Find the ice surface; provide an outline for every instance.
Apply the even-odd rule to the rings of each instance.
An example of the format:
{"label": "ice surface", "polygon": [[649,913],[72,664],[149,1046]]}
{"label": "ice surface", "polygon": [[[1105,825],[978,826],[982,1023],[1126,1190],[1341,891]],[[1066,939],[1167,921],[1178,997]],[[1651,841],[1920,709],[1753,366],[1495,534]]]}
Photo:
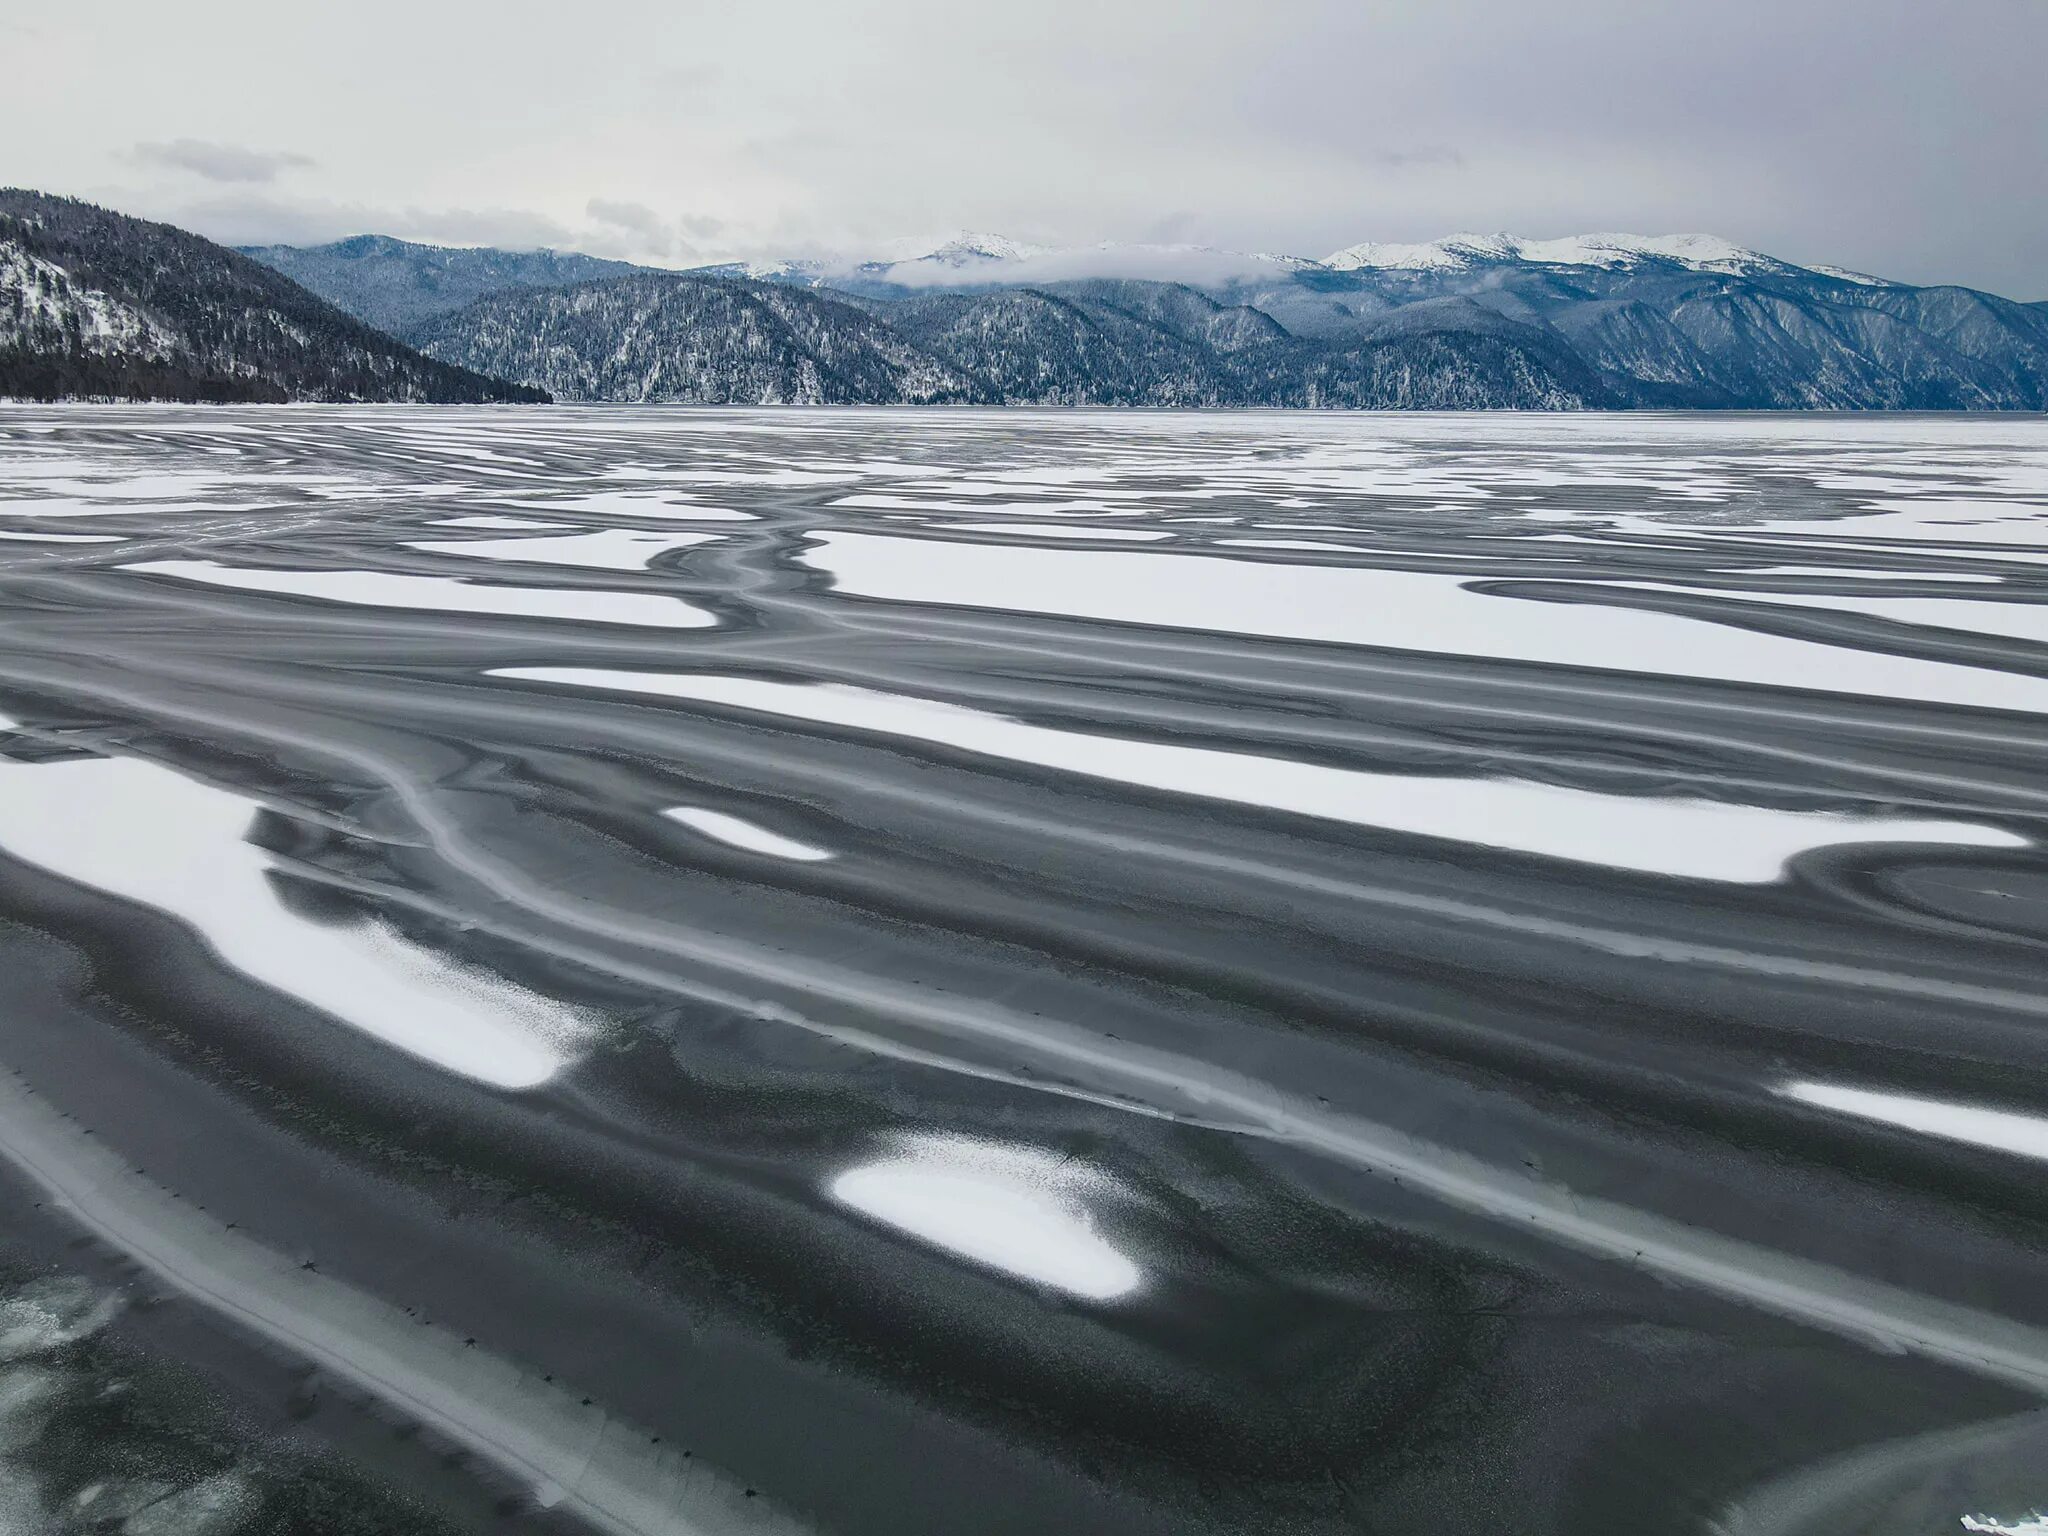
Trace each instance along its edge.
{"label": "ice surface", "polygon": [[[1102,499],[995,502],[974,500],[958,501],[932,497],[877,493],[863,493],[836,499],[832,506],[865,510],[884,510],[1036,516],[1088,516],[1129,512],[1129,507]],[[1017,487],[966,487],[954,487],[973,497],[997,493],[1014,495]]]}
{"label": "ice surface", "polygon": [[1958,582],[1998,584],[2003,580],[2000,576],[1978,573],[1927,571],[1899,571],[1847,566],[1774,565],[1774,566],[1730,567],[1728,573],[1741,576],[1790,576],[1837,580],[1886,580]]}
{"label": "ice surface", "polygon": [[154,763],[132,758],[90,758],[38,763],[0,762],[0,850],[66,879],[164,911],[193,928],[225,963],[251,978],[432,1064],[494,1086],[517,1090],[542,1085],[570,1058],[589,1028],[573,1011],[505,981],[457,965],[373,920],[348,926],[313,921],[284,906],[270,882],[278,859],[245,840],[257,803]]}
{"label": "ice surface", "polygon": [[802,685],[706,674],[639,673],[589,668],[499,668],[492,676],[695,700],[918,741],[1094,778],[1348,823],[1650,873],[1749,883],[1773,882],[1794,855],[1835,844],[1914,842],[1993,847],[2027,846],[2013,833],[1972,823],[1784,811],[1690,799],[1618,796],[1517,780],[1378,773],[1212,749],[1051,729],[957,705],[839,685]]}
{"label": "ice surface", "polygon": [[1259,549],[1351,553],[1362,553],[1353,546],[1326,541],[1299,539],[1248,537],[1226,537],[1215,540],[1218,545]]}
{"label": "ice surface", "polygon": [[1057,525],[1021,522],[1013,523],[982,523],[962,522],[937,525],[947,531],[980,532],[1075,540],[1119,540],[1131,542],[1163,541],[1174,537],[1168,531],[1100,527],[1085,525]]}
{"label": "ice surface", "polygon": [[557,537],[429,541],[409,541],[407,547],[430,553],[509,561],[554,564],[596,569],[643,570],[654,557],[674,549],[717,540],[718,535],[689,532],[660,534],[618,529],[609,529]]}
{"label": "ice surface", "polygon": [[[1905,624],[1930,626],[2048,643],[2048,604],[2025,600],[1997,602],[1941,597],[1897,597],[1801,593],[1775,591],[1750,594],[1752,601],[1798,607],[1817,608],[1863,614]],[[1601,585],[1645,591],[1689,590],[1678,583],[1610,582]]]}
{"label": "ice surface", "polygon": [[1061,614],[1101,620],[1534,662],[1959,705],[2048,713],[2048,679],[1768,634],[1702,619],[1602,603],[1620,583],[1580,582],[1589,602],[1544,601],[1477,591],[1461,575],[1231,559],[1195,554],[993,546],[821,530],[799,560],[831,575],[841,592],[901,601]]}
{"label": "ice surface", "polygon": [[119,1292],[105,1292],[76,1277],[56,1275],[37,1278],[0,1296],[0,1362],[11,1362],[61,1348],[100,1330],[122,1311],[123,1299]]}
{"label": "ice surface", "polygon": [[173,559],[126,564],[121,569],[244,590],[305,597],[331,603],[424,611],[465,612],[656,628],[695,628],[715,625],[712,615],[666,595],[498,585],[473,585],[457,578],[381,572],[228,567],[211,561]]}
{"label": "ice surface", "polygon": [[842,1171],[830,1183],[832,1197],[883,1224],[990,1268],[1094,1301],[1116,1300],[1138,1289],[1143,1277],[1137,1265],[1098,1232],[1083,1196],[1106,1180],[1049,1152],[952,1137],[906,1137],[898,1153]]}
{"label": "ice surface", "polygon": [[644,491],[608,491],[577,495],[559,495],[543,500],[511,502],[510,505],[557,514],[573,513],[599,517],[616,516],[638,519],[702,521],[755,521],[754,514],[719,507],[700,505],[679,499],[673,494],[648,490]]}
{"label": "ice surface", "polygon": [[[171,1289],[287,1358],[297,1360],[489,1465],[512,1486],[530,1490],[537,1506],[560,1509],[577,1527],[616,1536],[793,1536],[812,1529],[698,1457],[660,1441],[618,1412],[420,1311],[332,1276],[173,1195],[111,1150],[107,1137],[81,1135],[76,1121],[8,1075],[0,1075],[0,1154],[33,1189],[131,1262],[153,1291]],[[23,1526],[40,1536],[52,1526]]]}

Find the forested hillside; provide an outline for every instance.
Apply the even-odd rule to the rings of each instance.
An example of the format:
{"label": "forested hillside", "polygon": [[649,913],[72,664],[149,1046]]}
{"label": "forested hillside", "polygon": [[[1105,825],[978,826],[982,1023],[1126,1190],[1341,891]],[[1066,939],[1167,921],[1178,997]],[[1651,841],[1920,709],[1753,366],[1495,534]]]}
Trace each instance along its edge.
{"label": "forested hillside", "polygon": [[479,402],[541,399],[541,393],[430,358],[363,323],[264,265],[186,231],[125,216],[75,200],[10,189],[0,191],[0,396],[37,399],[94,398],[220,401],[355,401]]}

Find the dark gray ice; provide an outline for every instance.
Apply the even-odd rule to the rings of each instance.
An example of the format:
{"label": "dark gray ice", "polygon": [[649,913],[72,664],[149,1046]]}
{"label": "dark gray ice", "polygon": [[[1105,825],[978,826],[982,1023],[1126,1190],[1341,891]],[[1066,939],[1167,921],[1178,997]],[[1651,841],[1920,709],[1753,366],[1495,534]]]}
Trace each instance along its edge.
{"label": "dark gray ice", "polygon": [[2025,419],[65,407],[0,414],[0,1171],[10,1196],[0,1264],[0,1518],[28,1529],[941,1533],[1904,1533],[2027,1529],[2048,1485],[2048,425]]}

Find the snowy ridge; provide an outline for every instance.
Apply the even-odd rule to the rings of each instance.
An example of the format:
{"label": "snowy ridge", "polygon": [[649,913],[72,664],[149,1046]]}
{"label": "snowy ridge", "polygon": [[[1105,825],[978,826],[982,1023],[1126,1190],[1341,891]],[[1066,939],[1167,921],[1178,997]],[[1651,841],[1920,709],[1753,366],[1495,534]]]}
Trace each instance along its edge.
{"label": "snowy ridge", "polygon": [[1594,233],[1547,238],[1465,233],[1421,244],[1364,243],[1321,260],[1178,243],[1114,243],[1056,248],[978,231],[872,250],[865,262],[809,251],[682,272],[643,270],[577,287],[510,287],[401,333],[438,359],[543,387],[567,399],[727,403],[940,403],[1386,409],[1790,409],[2039,410],[2048,407],[2048,310],[1954,287],[1924,289],[1837,267],[1799,266],[1715,235]]}
{"label": "snowy ridge", "polygon": [[1794,270],[1792,265],[1712,235],[1694,233],[1654,236],[1614,233],[1576,235],[1537,240],[1513,235],[1461,233],[1421,244],[1361,243],[1330,254],[1320,265],[1339,272],[1364,268],[1433,271],[1460,271],[1483,265],[1516,262],[1615,269],[1635,267],[1649,261],[1667,261],[1691,270],[1739,274]]}
{"label": "snowy ridge", "polygon": [[892,261],[865,263],[856,270],[860,276],[906,287],[966,286],[999,283],[1042,283],[1102,278],[1193,283],[1198,286],[1248,280],[1284,278],[1319,265],[1303,258],[1238,252],[1190,244],[1099,242],[1091,246],[1049,247],[984,234],[961,237],[925,254]]}
{"label": "snowy ridge", "polygon": [[1538,239],[1501,233],[1460,233],[1421,243],[1362,242],[1318,260],[1274,251],[1246,252],[1193,244],[1104,241],[1080,246],[1046,246],[986,232],[962,232],[940,238],[895,242],[867,260],[777,258],[735,262],[701,270],[723,275],[829,285],[848,276],[912,287],[1106,278],[1208,283],[1273,280],[1301,273],[1385,270],[1451,274],[1513,264],[1566,266],[1621,271],[1660,266],[1736,276],[1813,273],[1866,286],[1894,286],[1886,280],[1837,266],[1799,266],[1710,234],[1593,233]]}
{"label": "snowy ridge", "polygon": [[795,259],[774,259],[763,261],[751,261],[732,263],[712,270],[756,280],[770,280],[794,278],[815,278],[823,275],[825,268],[820,262]]}
{"label": "snowy ridge", "polygon": [[1903,286],[1890,279],[1883,278],[1851,269],[1830,264],[1816,263],[1808,266],[1806,270],[1825,276],[1867,287],[1894,287]]}
{"label": "snowy ridge", "polygon": [[931,248],[920,253],[915,251],[905,259],[955,266],[964,266],[984,262],[1024,261],[1051,254],[1053,248],[1022,241],[996,234],[966,231],[949,236]]}

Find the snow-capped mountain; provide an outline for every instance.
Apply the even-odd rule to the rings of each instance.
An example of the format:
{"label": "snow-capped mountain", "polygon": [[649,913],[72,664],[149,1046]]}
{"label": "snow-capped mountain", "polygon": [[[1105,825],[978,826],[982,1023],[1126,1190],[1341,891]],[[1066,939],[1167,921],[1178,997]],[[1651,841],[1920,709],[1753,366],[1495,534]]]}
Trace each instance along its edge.
{"label": "snow-capped mountain", "polygon": [[[1956,288],[1913,288],[1848,272],[1801,267],[1711,236],[1594,235],[1545,240],[1465,235],[1423,245],[1355,247],[1325,262],[1250,256],[1189,246],[1032,247],[982,236],[943,242],[919,255],[831,270],[781,272],[749,289],[803,289],[828,307],[794,310],[767,297],[664,296],[660,309],[663,342],[702,366],[659,385],[669,398],[966,399],[1005,403],[1430,407],[1442,408],[1616,406],[1800,409],[2039,409],[2048,404],[2048,310]],[[432,336],[410,333],[432,355],[590,398],[611,398],[605,369],[654,332],[653,319],[595,323],[613,311],[579,300],[571,312],[486,300]],[[579,338],[538,360],[500,347],[505,338],[543,324],[551,336]],[[873,326],[892,332],[911,350],[875,370],[841,360],[884,355]],[[745,281],[727,270],[677,276],[697,283]],[[788,358],[763,372],[761,346]]]}
{"label": "snow-capped mountain", "polygon": [[1049,248],[993,234],[963,231],[950,234],[892,241],[865,255],[834,257],[802,256],[772,256],[726,262],[689,269],[699,274],[813,286],[841,286],[848,282],[900,282],[906,286],[920,286],[932,280],[970,280],[979,271],[1032,260],[1047,253]]}
{"label": "snow-capped mountain", "polygon": [[1840,266],[1822,263],[1808,264],[1806,270],[1828,277],[1868,287],[1898,287],[1907,286],[1888,279]]}
{"label": "snow-capped mountain", "polygon": [[880,259],[888,265],[907,265],[923,263],[959,268],[991,263],[1027,261],[1049,254],[1054,248],[983,232],[962,231],[943,238],[924,249],[917,249],[927,242],[913,242],[911,250],[889,253]]}
{"label": "snow-capped mountain", "polygon": [[691,269],[698,274],[790,283],[873,295],[936,288],[969,288],[1101,279],[1132,279],[1187,283],[1200,287],[1274,278],[1319,266],[1310,259],[1266,253],[1250,254],[1194,245],[1103,242],[1086,246],[1049,246],[992,234],[968,232],[938,238],[893,242],[862,258],[775,257],[723,263]]}
{"label": "snow-capped mountain", "polygon": [[1000,282],[1062,281],[1092,278],[1195,282],[1254,281],[1287,273],[1382,271],[1448,273],[1522,265],[1621,271],[1651,268],[1740,276],[1813,272],[1841,280],[1877,286],[1886,281],[1840,267],[1801,266],[1710,234],[1645,235],[1601,233],[1538,239],[1506,234],[1461,233],[1422,243],[1362,242],[1318,259],[1268,251],[1246,252],[1189,244],[1103,242],[1081,246],[1047,246],[987,233],[961,233],[934,240],[900,242],[860,260],[779,259],[726,265],[712,270],[753,278],[843,286],[848,282],[893,284],[909,288]]}
{"label": "snow-capped mountain", "polygon": [[1481,266],[1513,263],[1600,268],[1606,270],[1629,269],[1653,263],[1669,264],[1691,271],[1744,275],[1796,270],[1793,265],[1710,234],[1681,234],[1650,236],[1616,233],[1573,235],[1549,239],[1532,239],[1513,235],[1460,233],[1422,244],[1364,242],[1326,256],[1319,265],[1337,272],[1364,268],[1425,271],[1462,271]]}
{"label": "snow-capped mountain", "polygon": [[[1323,260],[1168,244],[1049,247],[977,232],[906,244],[862,262],[795,258],[681,272],[617,268],[568,253],[448,252],[365,236],[316,253],[265,250],[336,306],[400,331],[426,358],[316,300],[301,287],[196,237],[60,200],[8,193],[26,210],[0,229],[0,368],[35,392],[211,391],[212,398],[497,398],[486,372],[579,399],[1471,408],[2048,409],[2048,309],[1958,287],[1914,287],[1835,267],[1801,266],[1707,235],[1457,236],[1417,245],[1357,245]],[[446,310],[409,324],[389,318],[395,306]]]}

